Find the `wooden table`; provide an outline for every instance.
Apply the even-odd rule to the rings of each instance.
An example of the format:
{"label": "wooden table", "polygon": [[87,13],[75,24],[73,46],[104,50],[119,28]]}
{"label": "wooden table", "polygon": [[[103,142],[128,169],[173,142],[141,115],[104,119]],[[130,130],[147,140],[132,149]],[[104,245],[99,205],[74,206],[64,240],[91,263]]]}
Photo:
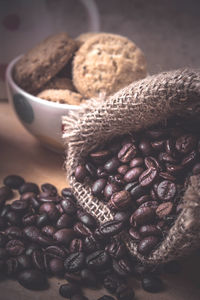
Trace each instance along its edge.
{"label": "wooden table", "polygon": [[[35,138],[28,133],[19,122],[7,102],[0,102],[0,183],[2,184],[3,178],[9,174],[18,174],[22,176],[28,181],[33,181],[40,185],[45,182],[49,182],[56,185],[60,189],[66,187],[67,183],[65,177],[65,173],[63,169],[64,155],[58,155],[42,147]],[[139,281],[133,280],[133,285],[137,299],[150,300],[200,300],[200,252],[183,259],[182,264],[182,271],[179,276],[175,275],[166,276],[162,277],[166,288],[164,292],[157,294],[150,294],[145,292],[141,289]],[[55,300],[64,299],[58,293],[58,289],[63,280],[53,278],[49,280],[51,286],[48,290],[41,292],[35,292],[24,289],[15,280],[6,280],[0,282],[0,300],[23,300],[27,299],[32,300]],[[101,295],[108,294],[103,289],[99,291],[91,290],[85,290],[85,294],[92,300],[97,300]]]}

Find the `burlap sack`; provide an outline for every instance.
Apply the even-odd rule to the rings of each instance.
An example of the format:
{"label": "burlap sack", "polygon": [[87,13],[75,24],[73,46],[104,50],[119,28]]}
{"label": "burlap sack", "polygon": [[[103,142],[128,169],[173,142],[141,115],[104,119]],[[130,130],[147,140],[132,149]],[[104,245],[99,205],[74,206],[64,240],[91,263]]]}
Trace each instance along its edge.
{"label": "burlap sack", "polygon": [[[112,214],[106,205],[101,202],[91,194],[90,183],[86,178],[84,184],[77,182],[74,177],[74,170],[84,159],[88,152],[100,145],[114,136],[136,131],[146,128],[160,121],[175,115],[179,115],[187,118],[191,116],[198,119],[200,115],[200,72],[192,70],[176,70],[178,71],[165,72],[133,83],[108,98],[100,103],[91,102],[78,113],[63,118],[64,131],[63,135],[67,149],[66,167],[68,180],[81,206],[98,219],[100,223],[113,219]],[[169,261],[185,254],[200,245],[200,177],[196,176],[191,176],[189,184],[184,196],[184,207],[181,213],[170,230],[167,237],[151,255],[147,257],[141,256],[137,251],[136,244],[123,233],[123,237],[131,253],[144,262],[149,263],[160,263]]]}

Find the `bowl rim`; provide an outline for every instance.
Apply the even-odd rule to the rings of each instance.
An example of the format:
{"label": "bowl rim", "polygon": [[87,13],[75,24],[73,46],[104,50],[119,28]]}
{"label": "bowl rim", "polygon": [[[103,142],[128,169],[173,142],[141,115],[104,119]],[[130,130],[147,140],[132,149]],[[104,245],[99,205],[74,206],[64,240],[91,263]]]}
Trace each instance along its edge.
{"label": "bowl rim", "polygon": [[57,108],[60,109],[68,109],[77,110],[81,107],[78,105],[64,104],[50,101],[37,97],[27,92],[18,86],[15,82],[12,75],[13,73],[13,69],[17,61],[23,57],[23,54],[21,54],[10,61],[6,70],[6,78],[7,84],[13,86],[14,89],[20,94],[29,99],[42,105],[44,105]]}

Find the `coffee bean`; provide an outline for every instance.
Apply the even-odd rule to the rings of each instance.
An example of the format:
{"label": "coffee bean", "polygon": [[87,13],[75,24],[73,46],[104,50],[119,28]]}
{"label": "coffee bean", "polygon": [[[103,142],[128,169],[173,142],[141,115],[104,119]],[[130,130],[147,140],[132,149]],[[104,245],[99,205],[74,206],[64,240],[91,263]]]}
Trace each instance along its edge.
{"label": "coffee bean", "polygon": [[62,199],[61,197],[57,195],[55,196],[56,195],[52,196],[51,193],[51,192],[49,189],[48,193],[46,190],[46,192],[42,192],[39,194],[38,201],[40,201],[42,203],[51,203],[55,204],[59,203]]}
{"label": "coffee bean", "polygon": [[150,207],[140,207],[131,215],[130,220],[130,224],[133,226],[144,225],[149,224],[154,221],[155,217],[155,210]]}
{"label": "coffee bean", "polygon": [[125,175],[129,168],[128,165],[123,165],[119,166],[117,170],[119,174],[124,175]]}
{"label": "coffee bean", "polygon": [[21,272],[18,276],[18,282],[24,287],[28,289],[35,290],[42,290],[47,288],[47,279],[44,273],[38,270],[32,269],[30,270],[26,270]]}
{"label": "coffee bean", "polygon": [[160,177],[169,181],[175,182],[176,180],[176,179],[173,175],[166,172],[160,172],[159,175]]}
{"label": "coffee bean", "polygon": [[75,236],[75,232],[71,229],[64,228],[59,230],[54,233],[53,238],[59,243],[61,243],[65,245],[66,246],[68,246],[71,241]]}
{"label": "coffee bean", "polygon": [[3,183],[8,187],[12,189],[17,189],[22,185],[23,185],[25,181],[24,180],[21,176],[17,175],[10,175],[6,177],[5,176]]}
{"label": "coffee bean", "polygon": [[47,226],[42,227],[41,232],[47,236],[52,237],[55,232],[56,232],[56,228],[54,228],[54,227],[50,225],[45,225]]}
{"label": "coffee bean", "polygon": [[97,299],[100,300],[114,300],[114,298],[108,295],[105,295],[103,296]]}
{"label": "coffee bean", "polygon": [[105,178],[105,180],[108,176],[108,173],[105,171],[103,166],[99,166],[101,167],[98,167],[96,173],[97,173],[97,177],[100,178]]}
{"label": "coffee bean", "polygon": [[57,258],[54,258],[50,260],[48,265],[49,265],[50,272],[54,275],[60,277],[62,277],[64,273],[64,265],[63,261]]}
{"label": "coffee bean", "polygon": [[182,165],[177,165],[167,164],[166,167],[166,171],[171,174],[175,176],[176,174],[176,176],[181,174],[183,172],[184,168]]}
{"label": "coffee bean", "polygon": [[190,152],[187,156],[185,156],[181,162],[181,165],[184,167],[188,167],[192,165],[193,165],[197,158],[197,152],[195,151]]}
{"label": "coffee bean", "polygon": [[96,276],[95,273],[88,269],[82,269],[80,273],[82,281],[84,285],[85,286],[95,288],[98,286],[98,281]]}
{"label": "coffee bean", "polygon": [[7,259],[5,263],[5,271],[8,276],[12,276],[16,275],[19,270],[19,264],[17,258],[10,257],[12,258]]}
{"label": "coffee bean", "polygon": [[141,237],[138,231],[133,228],[130,228],[129,230],[129,234],[132,239],[136,241],[138,241],[142,238]]}
{"label": "coffee bean", "polygon": [[152,185],[157,177],[158,173],[158,170],[152,167],[146,170],[140,175],[139,180],[140,185],[145,187],[148,186]]}
{"label": "coffee bean", "polygon": [[92,178],[96,178],[97,176],[97,170],[95,166],[91,163],[90,164],[89,162],[85,164],[85,168],[89,176],[90,175]]}
{"label": "coffee bean", "polygon": [[141,167],[135,167],[129,170],[128,171],[125,175],[124,178],[125,181],[129,183],[129,182],[133,182],[133,181],[137,180],[144,171],[145,170]]}
{"label": "coffee bean", "polygon": [[140,206],[139,208],[149,207],[155,210],[156,210],[159,204],[157,201],[148,201],[146,202],[141,205]]}
{"label": "coffee bean", "polygon": [[159,242],[159,238],[155,236],[149,236],[144,238],[139,242],[138,247],[138,252],[143,255],[147,255],[157,246]]}
{"label": "coffee bean", "polygon": [[91,230],[85,225],[83,223],[79,222],[78,221],[75,225],[74,223],[73,229],[76,234],[81,237],[86,236],[88,236],[92,234]]}
{"label": "coffee bean", "polygon": [[146,139],[142,139],[139,144],[139,146],[138,146],[140,150],[144,156],[150,156],[152,154],[153,150],[151,146],[151,145],[150,141]]}
{"label": "coffee bean", "polygon": [[196,163],[193,168],[192,171],[194,175],[200,174],[200,163]]}
{"label": "coffee bean", "polygon": [[7,242],[6,246],[6,250],[9,255],[13,256],[17,256],[23,254],[25,250],[25,247],[23,242],[19,240],[14,239]]}
{"label": "coffee bean", "polygon": [[54,196],[58,195],[57,194],[57,188],[53,185],[49,183],[45,183],[41,185],[41,190],[44,192],[49,192],[49,195]]}
{"label": "coffee bean", "polygon": [[107,201],[108,200],[109,200],[113,193],[114,194],[116,192],[120,191],[120,187],[117,185],[113,183],[110,183],[106,185],[104,191],[104,195]]}
{"label": "coffee bean", "polygon": [[19,187],[19,192],[21,195],[28,192],[32,192],[36,194],[39,194],[39,188],[37,184],[31,182],[27,182],[25,183]]}
{"label": "coffee bean", "polygon": [[13,197],[13,193],[11,189],[10,188],[6,186],[2,186],[1,188],[0,186],[0,207],[2,207],[4,205],[5,201],[6,201],[12,198]]}
{"label": "coffee bean", "polygon": [[122,283],[123,281],[120,279],[119,278],[116,274],[112,273],[113,274],[109,274],[104,278],[103,283],[104,287],[111,293],[115,293],[117,289]]}
{"label": "coffee bean", "polygon": [[137,205],[139,205],[139,206],[144,203],[150,201],[151,201],[151,197],[148,195],[144,195],[142,196],[137,199],[136,200]]}
{"label": "coffee bean", "polygon": [[137,149],[135,145],[130,143],[126,143],[126,145],[125,143],[119,152],[118,155],[118,159],[123,163],[127,163],[131,161],[136,155],[137,153]]}
{"label": "coffee bean", "polygon": [[161,236],[161,234],[162,234],[160,229],[155,225],[144,225],[140,227],[139,232],[140,236],[144,237],[151,236]]}
{"label": "coffee bean", "polygon": [[30,201],[32,197],[36,197],[36,194],[32,192],[29,192],[25,193],[20,196],[20,200],[24,201],[28,201],[30,204]]}
{"label": "coffee bean", "polygon": [[25,255],[33,257],[32,256],[32,252],[33,254],[34,250],[41,248],[40,247],[38,244],[34,243],[29,243],[31,244],[27,245]]}
{"label": "coffee bean", "polygon": [[94,163],[98,165],[101,164],[105,163],[106,161],[109,157],[111,153],[109,153],[111,152],[107,150],[103,150],[101,151],[89,153],[91,154],[89,155],[91,159],[93,162]]}
{"label": "coffee bean", "polygon": [[64,262],[64,266],[66,271],[70,273],[73,273],[81,270],[83,267],[85,263],[85,254],[82,252],[76,252],[69,255]]}
{"label": "coffee bean", "polygon": [[78,252],[82,252],[83,250],[83,241],[80,239],[76,238],[72,240],[70,244],[69,249],[71,253]]}
{"label": "coffee bean", "polygon": [[103,178],[99,178],[101,179],[98,179],[93,183],[92,188],[92,194],[95,196],[97,196],[101,194],[105,187],[107,182],[107,180]]}
{"label": "coffee bean", "polygon": [[21,255],[17,257],[17,259],[19,266],[19,268],[22,272],[22,270],[26,270],[31,269],[32,265],[32,262],[30,256],[25,255]]}
{"label": "coffee bean", "polygon": [[3,247],[6,243],[7,239],[5,235],[5,233],[4,235],[1,231],[0,234],[0,247]]}
{"label": "coffee bean", "polygon": [[95,235],[89,235],[91,236],[86,236],[84,240],[84,251],[87,251],[85,252],[90,253],[100,249],[100,244],[96,239],[94,236]]}
{"label": "coffee bean", "polygon": [[141,157],[137,157],[133,158],[130,162],[130,164],[129,164],[131,168],[140,167],[144,165],[144,159]]}
{"label": "coffee bean", "polygon": [[37,216],[36,214],[28,213],[24,215],[22,219],[22,222],[24,226],[34,225],[36,224]]}
{"label": "coffee bean", "polygon": [[131,272],[131,267],[130,262],[125,258],[124,258],[117,260],[113,259],[113,265],[112,263],[113,269],[120,277],[124,277],[128,276]]}
{"label": "coffee bean", "polygon": [[44,256],[44,252],[42,251],[43,250],[37,249],[33,251],[32,256],[32,260],[34,267],[35,267],[40,270],[45,271]]}
{"label": "coffee bean", "polygon": [[70,198],[75,201],[76,200],[74,196],[71,188],[64,188],[61,190],[61,194],[65,199],[65,197]]}
{"label": "coffee bean", "polygon": [[163,285],[162,280],[161,282],[160,278],[150,275],[146,276],[142,279],[142,286],[144,290],[148,292],[153,293],[161,292],[163,289],[164,288]]}
{"label": "coffee bean", "polygon": [[88,174],[86,168],[82,165],[80,165],[76,167],[75,172],[75,177],[78,182],[82,182],[86,179],[85,178]]}
{"label": "coffee bean", "polygon": [[7,224],[6,219],[5,217],[1,217],[0,215],[0,230],[4,230]]}
{"label": "coffee bean", "polygon": [[126,191],[127,190],[122,190],[122,191],[114,193],[111,197],[110,202],[109,200],[108,205],[111,210],[120,211],[126,210],[127,208],[131,206],[131,203],[132,201],[130,192]]}
{"label": "coffee bean", "polygon": [[61,206],[66,214],[70,215],[74,215],[76,212],[77,208],[76,207],[76,203],[75,205],[74,201],[69,198],[66,198],[61,201]]}
{"label": "coffee bean", "polygon": [[42,227],[48,224],[49,220],[48,214],[47,213],[43,213],[43,214],[38,215],[36,220],[36,224],[38,227]]}
{"label": "coffee bean", "polygon": [[110,262],[110,259],[108,255],[105,251],[101,250],[99,250],[97,251],[92,253],[87,256],[86,261],[86,265],[87,265],[89,269],[96,270],[101,270],[106,268]]}
{"label": "coffee bean", "polygon": [[74,295],[79,291],[79,287],[78,286],[74,284],[68,283],[69,284],[64,284],[60,286],[59,290],[59,294],[63,297],[66,298],[70,298]]}
{"label": "coffee bean", "polygon": [[175,183],[172,182],[167,180],[165,180],[160,183],[159,184],[157,188],[157,194],[160,200],[163,201],[167,201],[171,200],[175,197],[176,193],[176,187]]}
{"label": "coffee bean", "polygon": [[72,300],[87,300],[89,299],[81,294],[76,294],[72,296],[71,299]]}
{"label": "coffee bean", "polygon": [[62,214],[57,221],[56,225],[57,229],[67,228],[71,228],[71,227],[73,223],[73,217],[67,214]]}
{"label": "coffee bean", "polygon": [[82,283],[82,279],[81,278],[80,273],[71,273],[65,272],[64,277],[67,281],[71,283],[80,285]]}
{"label": "coffee bean", "polygon": [[151,144],[152,148],[156,151],[163,151],[164,149],[165,144],[165,140],[157,140],[159,141],[155,141],[151,142]]}
{"label": "coffee bean", "polygon": [[53,258],[57,258],[62,260],[66,258],[67,254],[68,254],[67,249],[61,246],[50,246],[45,249],[45,253],[50,257]]}
{"label": "coffee bean", "polygon": [[161,204],[157,207],[156,212],[157,216],[162,219],[163,218],[164,218],[172,213],[173,207],[173,203],[171,202],[166,202]]}
{"label": "coffee bean", "polygon": [[176,140],[175,148],[176,146],[176,150],[182,154],[187,154],[193,150],[197,143],[197,141],[196,137],[190,134],[186,134],[181,136]]}
{"label": "coffee bean", "polygon": [[105,171],[106,171],[110,174],[114,173],[118,168],[120,164],[120,162],[117,157],[114,157],[112,158],[105,163],[104,167]]}
{"label": "coffee bean", "polygon": [[145,187],[144,187],[139,184],[137,183],[139,182],[132,182],[134,183],[130,183],[125,186],[125,190],[129,191],[131,193],[132,199],[136,199],[144,195],[145,193],[146,195],[146,191]]}
{"label": "coffee bean", "polygon": [[6,249],[1,247],[0,250],[0,259],[4,260],[8,255],[8,254],[6,250]]}
{"label": "coffee bean", "polygon": [[115,213],[114,218],[114,220],[122,222],[125,224],[129,221],[130,213],[129,211],[123,211]]}
{"label": "coffee bean", "polygon": [[96,226],[96,220],[93,216],[86,212],[81,210],[78,210],[77,212],[77,216],[78,220],[88,227],[91,228],[97,227]]}
{"label": "coffee bean", "polygon": [[15,211],[9,211],[7,212],[5,217],[8,222],[12,225],[20,226],[21,224],[21,218],[20,214]]}
{"label": "coffee bean", "polygon": [[116,291],[116,295],[118,300],[133,300],[135,296],[133,289],[129,288],[127,285],[123,284],[119,286]]}
{"label": "coffee bean", "polygon": [[110,256],[116,259],[119,259],[123,257],[126,253],[126,248],[124,244],[123,245],[122,241],[118,240],[115,239],[115,240],[111,242],[111,243],[107,245],[106,250]]}
{"label": "coffee bean", "polygon": [[122,175],[121,174],[118,174],[114,175],[110,175],[108,179],[108,182],[111,183],[115,184],[121,187],[122,186],[126,183],[125,182]]}
{"label": "coffee bean", "polygon": [[122,230],[123,226],[123,222],[115,220],[110,220],[112,221],[108,221],[100,225],[99,228],[100,234],[105,237],[109,237],[119,233]]}
{"label": "coffee bean", "polygon": [[[45,203],[41,205],[39,209],[39,213],[41,214],[46,213],[48,217],[51,221],[57,221],[57,220],[59,216],[59,212],[54,203]],[[44,225],[46,225],[45,223]]]}

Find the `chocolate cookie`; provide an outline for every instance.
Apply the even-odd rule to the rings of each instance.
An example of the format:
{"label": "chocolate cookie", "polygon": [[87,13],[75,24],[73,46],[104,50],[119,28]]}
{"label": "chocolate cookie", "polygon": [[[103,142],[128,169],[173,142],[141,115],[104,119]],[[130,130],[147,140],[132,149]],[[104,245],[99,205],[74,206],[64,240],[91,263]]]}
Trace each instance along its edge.
{"label": "chocolate cookie", "polygon": [[66,104],[75,105],[80,105],[83,98],[79,93],[76,93],[69,90],[59,89],[47,89],[49,90],[44,90],[37,95],[39,98],[50,101],[55,102]]}
{"label": "chocolate cookie", "polygon": [[43,90],[52,89],[57,89],[55,90],[59,89],[75,91],[75,87],[74,87],[71,79],[67,78],[56,77],[51,80],[47,82],[43,88]]}
{"label": "chocolate cookie", "polygon": [[131,41],[128,38],[112,34],[101,33],[89,38],[78,50],[75,55],[73,63],[73,82],[77,90],[83,95],[88,98],[96,96],[102,92],[108,95],[113,93],[134,81],[146,77],[146,61],[144,55],[140,49]]}
{"label": "chocolate cookie", "polygon": [[32,49],[23,56],[17,63],[15,67],[14,76],[16,83],[25,90],[31,93],[38,90],[48,81],[56,74],[61,70],[71,57],[77,48],[77,43],[70,38],[67,33],[62,33],[54,35],[47,38]]}

